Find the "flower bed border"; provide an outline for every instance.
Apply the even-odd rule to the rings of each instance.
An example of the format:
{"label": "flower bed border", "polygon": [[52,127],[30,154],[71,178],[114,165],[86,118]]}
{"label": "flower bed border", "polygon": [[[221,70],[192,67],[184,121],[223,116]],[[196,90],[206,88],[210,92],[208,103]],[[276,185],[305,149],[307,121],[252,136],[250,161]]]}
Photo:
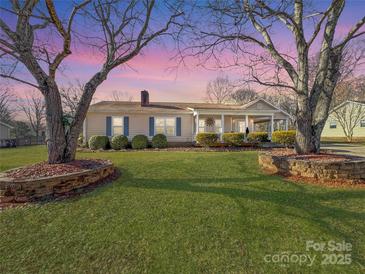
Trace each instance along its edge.
{"label": "flower bed border", "polygon": [[259,164],[263,170],[272,174],[277,174],[285,176],[301,177],[322,182],[330,182],[334,184],[341,182],[346,182],[354,184],[365,184],[365,158],[349,158],[343,161],[318,161],[307,159],[297,159],[282,155],[274,155],[268,151],[265,152],[259,152]]}
{"label": "flower bed border", "polygon": [[16,179],[8,177],[6,172],[0,173],[0,204],[15,203],[22,203],[48,199],[67,195],[75,191],[89,187],[110,178],[114,177],[117,171],[111,161],[105,161],[105,165],[92,169],[88,169],[78,172],[74,172],[69,174],[29,179]]}

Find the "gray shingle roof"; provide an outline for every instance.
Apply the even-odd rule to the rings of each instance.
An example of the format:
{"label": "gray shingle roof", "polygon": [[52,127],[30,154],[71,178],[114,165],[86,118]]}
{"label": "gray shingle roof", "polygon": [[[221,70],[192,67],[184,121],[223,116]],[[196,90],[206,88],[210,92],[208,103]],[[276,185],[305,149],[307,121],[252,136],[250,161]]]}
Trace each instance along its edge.
{"label": "gray shingle roof", "polygon": [[243,107],[239,105],[227,104],[221,104],[199,103],[192,103],[170,102],[153,102],[146,106],[141,106],[141,102],[115,101],[103,101],[97,103],[90,106],[89,112],[107,112],[128,111],[150,113],[160,112],[169,113],[179,113],[183,112],[190,113],[192,111],[187,108],[200,109],[211,109],[234,110],[239,110]]}

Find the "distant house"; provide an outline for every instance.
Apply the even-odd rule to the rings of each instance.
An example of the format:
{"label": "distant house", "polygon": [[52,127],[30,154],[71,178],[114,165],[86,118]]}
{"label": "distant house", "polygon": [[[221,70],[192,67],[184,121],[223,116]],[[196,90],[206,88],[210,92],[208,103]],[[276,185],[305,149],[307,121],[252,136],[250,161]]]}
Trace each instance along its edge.
{"label": "distant house", "polygon": [[236,105],[201,103],[161,102],[149,102],[149,93],[146,91],[141,91],[141,102],[113,101],[104,101],[91,105],[84,122],[83,133],[86,140],[95,135],[104,135],[108,136],[121,135],[126,135],[130,141],[135,135],[142,134],[151,138],[156,134],[161,133],[167,136],[168,142],[173,143],[190,143],[194,141],[197,133],[204,132],[215,132],[221,136],[225,132],[245,132],[247,127],[251,133],[255,131],[258,124],[265,124],[270,137],[272,131],[279,129],[287,130],[288,126],[288,119],[291,117],[287,113],[261,98],[244,105]]}
{"label": "distant house", "polygon": [[10,139],[10,132],[12,128],[13,130],[13,127],[8,124],[5,123],[0,121],[0,140],[9,139]]}
{"label": "distant house", "polygon": [[344,131],[348,132],[352,127],[353,137],[354,139],[359,138],[365,138],[365,102],[351,101],[346,101],[334,108],[330,113],[323,130],[322,135],[323,138],[338,139],[346,139],[347,137]]}

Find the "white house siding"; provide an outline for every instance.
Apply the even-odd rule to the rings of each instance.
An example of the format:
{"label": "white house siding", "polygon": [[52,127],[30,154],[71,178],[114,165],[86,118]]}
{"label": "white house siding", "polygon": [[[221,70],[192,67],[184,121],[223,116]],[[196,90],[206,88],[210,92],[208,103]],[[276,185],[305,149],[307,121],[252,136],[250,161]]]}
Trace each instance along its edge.
{"label": "white house siding", "polygon": [[[329,116],[328,120],[327,120],[325,125],[321,136],[324,137],[333,137],[337,138],[337,137],[341,138],[345,138],[346,137],[340,123],[338,121],[337,123],[337,127],[335,128],[330,128],[330,122],[333,118],[335,121],[335,118],[331,116]],[[358,137],[362,138],[363,136],[365,139],[365,127],[360,127],[360,125],[359,125],[355,127],[353,133],[354,133],[353,137]]]}
{"label": "white house siding", "polygon": [[279,119],[277,120],[281,119],[286,120],[284,119],[289,119],[289,117],[283,113],[279,112],[278,112],[274,114],[274,118],[275,120]]}
{"label": "white house siding", "polygon": [[256,102],[256,103],[246,108],[245,107],[245,111],[249,111],[251,110],[255,112],[256,113],[260,113],[261,111],[263,112],[276,110],[276,108],[265,102],[263,102],[259,101],[261,102]]}
{"label": "white house siding", "polygon": [[[337,120],[337,127],[335,128],[330,128],[330,122],[337,119],[334,116],[330,114],[328,119],[327,120],[321,135],[322,137],[331,138],[344,138],[346,137],[340,123]],[[353,137],[358,138],[364,138],[365,136],[365,127],[360,127],[360,123],[354,128],[353,133]],[[348,104],[353,104],[353,102],[352,102],[345,103],[342,107],[344,107]],[[365,103],[364,106],[365,108]]]}
{"label": "white house siding", "polygon": [[104,113],[88,113],[87,118],[85,123],[86,129],[86,138],[88,139],[94,135],[106,135],[106,116],[129,116],[129,135],[128,137],[130,141],[135,135],[143,134],[149,137],[149,117],[181,117],[181,136],[167,136],[168,142],[191,142],[193,134],[192,133],[192,115],[188,114],[158,114],[158,115],[149,113],[145,114],[121,113]]}

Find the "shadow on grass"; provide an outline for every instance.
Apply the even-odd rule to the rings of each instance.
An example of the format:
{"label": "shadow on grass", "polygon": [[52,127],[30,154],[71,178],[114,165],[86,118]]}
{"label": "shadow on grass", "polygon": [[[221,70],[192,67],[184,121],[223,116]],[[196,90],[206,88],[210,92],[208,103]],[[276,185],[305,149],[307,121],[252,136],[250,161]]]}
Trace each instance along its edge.
{"label": "shadow on grass", "polygon": [[[361,199],[365,197],[365,192],[362,190],[327,190],[323,188],[315,187],[320,190],[318,193],[314,192],[312,187],[308,189],[305,185],[284,181],[279,176],[274,176],[262,175],[239,178],[203,178],[197,179],[193,178],[183,179],[161,179],[135,178],[126,171],[123,171],[125,178],[123,185],[127,187],[162,190],[181,191],[185,192],[210,194],[227,196],[235,200],[241,211],[242,215],[247,214],[247,203],[243,202],[242,199],[267,202],[279,207],[279,213],[294,218],[309,222],[323,231],[352,244],[353,248],[352,260],[362,266],[365,266],[365,260],[361,257],[362,247],[357,243],[351,242],[354,240],[354,236],[346,231],[353,231],[353,222],[360,223],[364,223],[365,217],[365,213],[356,212],[323,204],[325,202],[340,200],[345,201],[349,199]],[[285,187],[274,189],[272,183],[279,184],[285,184],[291,188],[285,191]],[[330,223],[341,223],[341,227]],[[226,186],[218,186],[223,183]]]}

